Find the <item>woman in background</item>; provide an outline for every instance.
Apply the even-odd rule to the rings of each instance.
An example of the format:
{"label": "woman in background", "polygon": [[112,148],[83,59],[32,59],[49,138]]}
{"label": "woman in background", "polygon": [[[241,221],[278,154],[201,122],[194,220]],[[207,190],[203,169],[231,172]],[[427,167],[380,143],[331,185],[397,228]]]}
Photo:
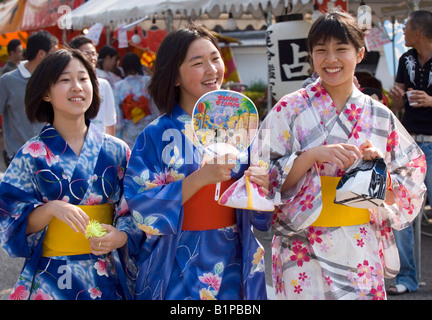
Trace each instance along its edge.
{"label": "woman in background", "polygon": [[115,84],[114,91],[116,105],[119,116],[118,122],[116,127],[118,136],[123,140],[132,148],[138,135],[144,130],[146,126],[154,120],[159,115],[159,111],[148,93],[147,86],[150,80],[150,76],[143,74],[143,68],[140,59],[137,54],[130,52],[125,54],[122,60],[122,66],[125,73],[126,77]]}
{"label": "woman in background", "polygon": [[115,83],[119,81],[123,78],[123,73],[122,69],[120,69],[118,65],[120,60],[120,56],[118,52],[114,47],[106,45],[102,47],[99,51],[97,63],[96,68],[96,72],[98,77],[105,79],[109,82],[112,88],[114,88]]}

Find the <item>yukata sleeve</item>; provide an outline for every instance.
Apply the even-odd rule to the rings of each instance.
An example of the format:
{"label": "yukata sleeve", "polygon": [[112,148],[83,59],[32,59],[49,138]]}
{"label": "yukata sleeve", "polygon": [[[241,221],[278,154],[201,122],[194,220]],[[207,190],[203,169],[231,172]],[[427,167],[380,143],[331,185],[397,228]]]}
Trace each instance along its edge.
{"label": "yukata sleeve", "polygon": [[43,231],[28,235],[26,235],[27,221],[28,214],[36,207],[44,203],[36,184],[33,178],[34,174],[30,168],[26,163],[25,158],[19,153],[14,158],[7,170],[0,185],[0,243],[7,253],[12,257],[23,257],[28,258],[38,243]]}
{"label": "yukata sleeve", "polygon": [[164,150],[164,145],[160,139],[161,144],[155,143],[162,134],[155,129],[155,126],[149,126],[137,138],[125,175],[124,190],[126,201],[136,226],[148,235],[168,235],[177,234],[181,229],[183,211],[182,208],[182,180],[185,176],[179,173],[173,168],[163,162],[162,158]]}
{"label": "yukata sleeve", "polygon": [[[135,254],[138,252],[140,243],[145,240],[145,236],[144,232],[136,227],[133,220],[128,207],[124,194],[124,174],[119,181],[119,186],[121,191],[121,195],[117,205],[115,214],[114,225],[118,230],[126,232],[128,237],[127,245],[121,250],[127,253]],[[123,168],[126,170],[127,166],[130,156],[130,149],[126,144],[125,148],[124,157],[125,159],[119,171],[121,172]]]}
{"label": "yukata sleeve", "polygon": [[[400,230],[408,226],[416,217],[422,209],[426,188],[424,182],[426,171],[426,160],[424,154],[418,145],[414,141],[410,135],[396,117],[392,116],[387,140],[386,153],[387,157],[386,161],[388,165],[387,168],[390,173],[394,192],[395,204],[391,206],[384,204],[380,210],[374,210],[373,214],[375,220],[385,221],[388,220],[393,229]],[[376,215],[381,214],[380,218]]]}
{"label": "yukata sleeve", "polygon": [[119,230],[127,233],[128,238],[127,245],[120,250],[126,255],[136,256],[140,248],[142,242],[145,241],[146,237],[144,232],[136,226],[135,222],[129,210],[126,199],[123,195],[120,201],[115,221],[115,227]]}
{"label": "yukata sleeve", "polygon": [[298,131],[303,132],[301,128],[297,128],[299,120],[292,112],[293,107],[288,103],[294,99],[300,104],[307,104],[302,97],[298,97],[299,93],[294,93],[284,97],[276,104],[271,112],[266,118],[260,128],[257,139],[252,148],[253,163],[259,160],[259,159],[269,163],[270,185],[270,191],[269,196],[273,201],[276,207],[276,211],[275,224],[280,232],[287,235],[307,227],[317,219],[320,213],[322,205],[320,194],[320,181],[318,172],[316,167],[314,166],[292,187],[284,193],[281,190],[282,186],[288,175],[294,162],[300,154],[304,151],[298,137]]}
{"label": "yukata sleeve", "polygon": [[258,211],[248,210],[244,210],[240,209],[242,215],[246,215],[249,219],[253,227],[261,231],[266,231],[270,228],[272,220],[273,214],[273,212]]}

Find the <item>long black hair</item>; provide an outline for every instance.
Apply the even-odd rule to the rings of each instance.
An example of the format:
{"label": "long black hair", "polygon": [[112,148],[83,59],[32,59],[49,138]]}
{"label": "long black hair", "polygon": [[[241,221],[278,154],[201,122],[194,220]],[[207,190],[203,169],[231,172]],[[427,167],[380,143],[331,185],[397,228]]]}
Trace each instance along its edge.
{"label": "long black hair", "polygon": [[179,69],[185,58],[190,44],[195,40],[201,38],[207,39],[213,43],[216,48],[220,51],[217,38],[205,27],[192,24],[191,24],[169,33],[162,42],[157,52],[153,75],[148,86],[148,90],[153,100],[161,112],[171,113],[171,112],[180,99],[180,89],[175,84],[179,73]]}

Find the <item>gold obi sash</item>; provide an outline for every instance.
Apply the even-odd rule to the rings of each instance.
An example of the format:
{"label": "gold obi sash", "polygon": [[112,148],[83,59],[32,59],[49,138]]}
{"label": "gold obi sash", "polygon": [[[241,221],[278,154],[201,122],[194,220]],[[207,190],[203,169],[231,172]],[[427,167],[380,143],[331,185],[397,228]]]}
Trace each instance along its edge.
{"label": "gold obi sash", "polygon": [[[54,217],[51,220],[48,226],[43,242],[43,250],[42,257],[86,254],[91,253],[89,240],[85,238],[85,235],[80,232],[77,233],[70,228],[66,223]],[[76,205],[80,208],[87,214],[90,220],[96,220],[101,223],[113,225],[113,209],[112,204],[107,203],[100,205]]]}
{"label": "gold obi sash", "polygon": [[339,181],[340,177],[321,176],[322,209],[319,218],[310,226],[325,227],[335,227],[356,225],[369,223],[370,219],[369,210],[342,205],[334,203],[336,192],[336,188]]}

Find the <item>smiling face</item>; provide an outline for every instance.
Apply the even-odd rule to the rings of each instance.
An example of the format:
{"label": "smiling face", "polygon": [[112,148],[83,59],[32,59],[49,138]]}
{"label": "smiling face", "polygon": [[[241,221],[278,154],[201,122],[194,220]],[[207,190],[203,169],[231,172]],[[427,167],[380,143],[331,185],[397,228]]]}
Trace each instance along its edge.
{"label": "smiling face", "polygon": [[212,42],[204,38],[200,38],[193,41],[190,45],[184,60],[180,66],[176,84],[180,89],[180,99],[179,104],[185,109],[193,108],[197,100],[204,94],[211,91],[220,89],[223,81],[224,71],[224,64],[219,51],[213,44]]}
{"label": "smiling face", "polygon": [[331,38],[324,42],[319,41],[313,48],[311,53],[315,70],[322,79],[322,83],[325,89],[330,92],[335,87],[340,87],[345,88],[351,92],[353,84],[353,79],[356,66],[363,59],[365,48],[358,50],[350,43],[345,43],[335,38]]}
{"label": "smiling face", "polygon": [[92,102],[93,89],[87,69],[84,66],[78,59],[74,58],[68,63],[56,82],[52,85],[43,99],[51,103],[54,111],[54,121],[67,118],[72,119],[83,117]]}

